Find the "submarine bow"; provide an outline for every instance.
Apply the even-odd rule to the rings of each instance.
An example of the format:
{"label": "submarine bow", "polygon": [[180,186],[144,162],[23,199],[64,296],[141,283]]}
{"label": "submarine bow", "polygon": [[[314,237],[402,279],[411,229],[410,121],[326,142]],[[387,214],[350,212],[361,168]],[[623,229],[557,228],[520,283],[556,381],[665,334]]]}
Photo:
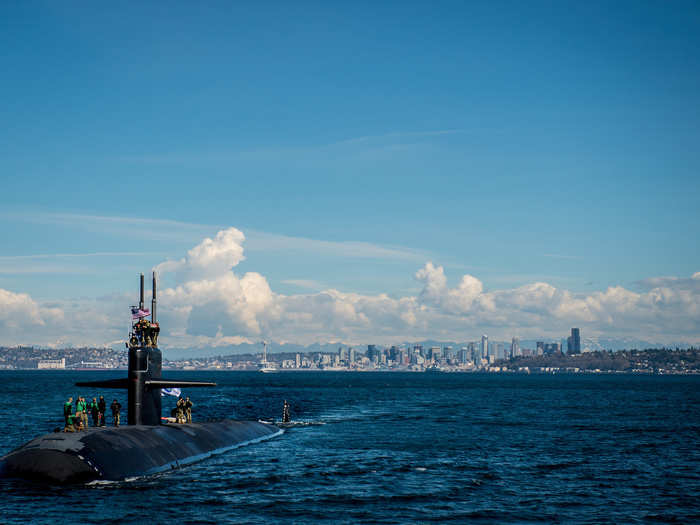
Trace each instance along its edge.
{"label": "submarine bow", "polygon": [[282,430],[273,425],[250,421],[223,420],[217,422],[181,425],[162,425],[157,427],[140,425],[92,429],[78,433],[55,433],[39,437],[0,458],[0,475],[60,483],[76,483],[100,480],[115,481],[155,474],[177,468],[238,447],[271,438],[281,434]]}

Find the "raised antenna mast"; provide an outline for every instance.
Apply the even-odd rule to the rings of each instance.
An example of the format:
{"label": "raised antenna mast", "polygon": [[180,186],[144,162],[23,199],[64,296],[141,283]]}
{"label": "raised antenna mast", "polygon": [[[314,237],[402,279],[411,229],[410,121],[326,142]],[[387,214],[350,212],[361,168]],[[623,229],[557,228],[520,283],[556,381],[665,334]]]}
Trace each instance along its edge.
{"label": "raised antenna mast", "polygon": [[140,275],[140,292],[139,309],[143,311],[144,305],[144,275],[142,272]]}
{"label": "raised antenna mast", "polygon": [[156,273],[157,272],[153,271],[152,286],[152,295],[151,316],[151,320],[154,324],[157,320],[156,315],[156,301],[157,303],[156,294]]}

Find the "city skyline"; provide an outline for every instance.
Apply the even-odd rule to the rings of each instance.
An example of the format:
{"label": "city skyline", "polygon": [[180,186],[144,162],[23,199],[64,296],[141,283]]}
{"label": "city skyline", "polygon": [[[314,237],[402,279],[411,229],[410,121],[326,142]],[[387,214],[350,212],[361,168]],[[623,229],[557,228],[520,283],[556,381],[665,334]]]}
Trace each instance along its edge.
{"label": "city skyline", "polygon": [[512,338],[565,340],[574,325],[587,337],[693,344],[700,342],[700,164],[696,144],[700,143],[700,10],[693,2],[567,5],[440,3],[235,6],[216,2],[199,11],[177,1],[168,6],[127,4],[118,8],[31,2],[0,6],[1,66],[9,73],[0,88],[5,105],[0,133],[0,344],[117,345],[125,338],[136,276],[156,268],[161,276],[163,347],[204,349],[255,341],[381,343],[428,339],[472,340],[484,333],[507,344]]}

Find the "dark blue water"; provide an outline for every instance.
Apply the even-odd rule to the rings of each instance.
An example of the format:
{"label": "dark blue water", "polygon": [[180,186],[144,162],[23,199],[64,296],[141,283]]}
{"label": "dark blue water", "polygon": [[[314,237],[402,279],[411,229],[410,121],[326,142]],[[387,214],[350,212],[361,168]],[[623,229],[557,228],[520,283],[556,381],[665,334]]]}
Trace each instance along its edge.
{"label": "dark blue water", "polygon": [[[180,377],[217,380],[221,388],[190,390],[195,403],[194,419],[280,417],[283,399],[291,400],[293,418],[316,424],[291,430],[272,441],[248,446],[165,475],[123,483],[72,487],[46,486],[0,479],[0,523],[117,523],[143,521],[144,515],[151,523],[276,523],[331,522],[335,523],[518,522],[691,522],[700,520],[700,377],[576,376],[386,373],[180,373]],[[109,403],[115,393],[126,406],[124,393],[77,390],[72,384],[78,380],[94,380],[122,373],[36,372],[0,372],[0,455],[62,423],[62,403],[67,396],[104,394]]]}

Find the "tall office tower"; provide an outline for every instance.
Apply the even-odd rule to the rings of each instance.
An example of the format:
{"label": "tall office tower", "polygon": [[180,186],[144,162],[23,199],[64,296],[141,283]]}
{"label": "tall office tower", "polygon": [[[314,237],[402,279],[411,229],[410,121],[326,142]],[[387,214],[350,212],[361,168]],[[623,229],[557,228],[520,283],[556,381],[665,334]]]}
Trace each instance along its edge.
{"label": "tall office tower", "polygon": [[371,344],[367,346],[367,355],[366,353],[367,358],[371,361],[376,362],[378,361],[378,354],[379,352],[375,345]]}
{"label": "tall office tower", "polygon": [[429,359],[436,362],[441,360],[441,348],[437,346],[435,346],[430,348]]}
{"label": "tall office tower", "polygon": [[296,353],[295,358],[295,364],[296,368],[300,368],[301,366],[301,355],[300,353]]}
{"label": "tall office tower", "polygon": [[415,348],[414,346],[413,352],[410,357],[410,363],[416,365],[414,364],[419,364],[419,363],[424,358],[422,358],[420,349],[416,346]]}
{"label": "tall office tower", "polygon": [[510,356],[512,357],[516,357],[521,355],[520,346],[520,342],[518,337],[514,337],[512,338]]}
{"label": "tall office tower", "polygon": [[414,353],[417,352],[421,357],[425,357],[422,345],[416,345],[412,348],[414,348]]}
{"label": "tall office tower", "polygon": [[543,355],[544,351],[544,342],[540,341],[539,341],[537,342],[536,343],[536,355]]}
{"label": "tall office tower", "polygon": [[468,350],[466,347],[462,347],[458,353],[458,357],[459,363],[463,365],[467,364],[468,360],[469,360],[468,356],[469,356]]}
{"label": "tall office tower", "polygon": [[448,361],[454,359],[453,349],[452,346],[447,346],[443,347],[443,355],[444,359]]}
{"label": "tall office tower", "polygon": [[571,353],[577,354],[581,354],[581,349],[580,332],[579,328],[571,328],[572,351]]}
{"label": "tall office tower", "polygon": [[392,361],[396,361],[398,359],[398,355],[399,351],[398,347],[394,345],[392,345],[389,350],[388,353],[388,358],[392,360]]}
{"label": "tall office tower", "polygon": [[482,335],[481,342],[481,358],[487,358],[489,354],[488,336],[486,335]]}
{"label": "tall office tower", "polygon": [[488,356],[489,362],[493,362],[497,359],[498,345],[497,343],[493,342],[489,342],[488,345]]}
{"label": "tall office tower", "polygon": [[349,355],[349,363],[352,364],[355,362],[356,356],[355,350],[351,347],[350,347],[348,351]]}
{"label": "tall office tower", "polygon": [[504,357],[504,348],[502,343],[494,343],[493,345],[494,349],[494,353],[493,354],[496,360],[505,358]]}
{"label": "tall office tower", "polygon": [[479,344],[476,342],[470,342],[468,346],[472,362],[478,363],[479,362],[481,358],[479,350]]}

